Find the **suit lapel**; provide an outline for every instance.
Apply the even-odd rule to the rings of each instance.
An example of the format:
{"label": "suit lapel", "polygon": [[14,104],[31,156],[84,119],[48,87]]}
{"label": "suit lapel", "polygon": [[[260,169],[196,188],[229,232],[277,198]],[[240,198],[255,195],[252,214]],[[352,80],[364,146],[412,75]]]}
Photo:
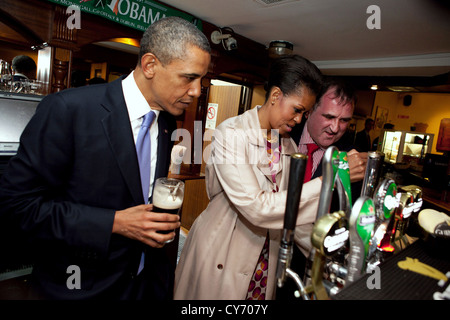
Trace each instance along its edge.
{"label": "suit lapel", "polygon": [[106,92],[104,100],[102,104],[110,113],[101,121],[106,135],[120,170],[135,203],[144,203],[141,189],[139,168],[133,136],[128,114],[121,85],[122,77],[110,84]]}

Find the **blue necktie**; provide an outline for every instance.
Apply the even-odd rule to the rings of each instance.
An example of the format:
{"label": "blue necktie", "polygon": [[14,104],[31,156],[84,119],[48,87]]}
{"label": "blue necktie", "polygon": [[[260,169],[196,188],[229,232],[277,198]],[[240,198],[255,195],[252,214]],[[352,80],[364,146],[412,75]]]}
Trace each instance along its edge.
{"label": "blue necktie", "polygon": [[[136,143],[136,147],[140,171],[141,183],[144,201],[147,205],[149,196],[150,176],[151,150],[151,142],[149,129],[156,115],[154,112],[151,111],[145,115],[138,135]],[[141,258],[137,274],[141,272],[144,266],[145,255],[143,251]]]}
{"label": "blue necktie", "polygon": [[141,182],[142,190],[145,203],[147,204],[149,196],[150,174],[151,152],[151,147],[150,134],[149,129],[156,115],[151,111],[145,115],[137,138],[136,147],[139,165],[140,170]]}

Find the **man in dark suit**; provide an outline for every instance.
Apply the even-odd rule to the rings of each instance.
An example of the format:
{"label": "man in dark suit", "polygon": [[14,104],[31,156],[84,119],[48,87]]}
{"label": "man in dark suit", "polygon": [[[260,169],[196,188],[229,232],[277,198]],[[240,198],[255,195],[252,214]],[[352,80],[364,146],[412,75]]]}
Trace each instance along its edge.
{"label": "man in dark suit", "polygon": [[360,152],[366,152],[371,151],[372,147],[372,145],[370,135],[370,131],[373,129],[374,125],[374,120],[368,117],[365,121],[365,125],[364,129],[360,131],[356,134],[355,139],[354,146],[355,144],[355,149]]}
{"label": "man in dark suit", "polygon": [[[169,17],[152,24],[143,35],[137,67],[130,75],[110,83],[65,90],[44,98],[22,135],[20,148],[2,178],[0,186],[0,221],[14,229],[17,225],[34,246],[36,255],[32,278],[34,298],[65,299],[149,299],[156,300],[171,299],[174,271],[164,249],[164,241],[174,238],[175,233],[161,234],[157,230],[172,230],[180,227],[179,216],[166,213],[153,213],[142,192],[139,166],[135,144],[144,113],[156,112],[156,118],[150,128],[152,152],[150,186],[157,177],[167,176],[172,146],[171,134],[176,128],[175,116],[181,115],[201,90],[201,79],[207,72],[210,61],[210,48],[207,38],[192,24],[180,18]],[[138,272],[141,261],[145,263],[142,271]]]}

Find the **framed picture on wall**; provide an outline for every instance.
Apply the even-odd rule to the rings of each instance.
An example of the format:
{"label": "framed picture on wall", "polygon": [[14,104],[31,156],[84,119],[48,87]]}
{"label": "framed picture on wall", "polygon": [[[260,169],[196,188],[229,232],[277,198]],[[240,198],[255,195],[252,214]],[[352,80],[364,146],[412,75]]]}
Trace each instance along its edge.
{"label": "framed picture on wall", "polygon": [[440,124],[438,138],[437,142],[436,149],[439,152],[446,152],[450,151],[450,118],[443,118]]}
{"label": "framed picture on wall", "polygon": [[380,129],[384,127],[382,126],[387,122],[389,113],[389,110],[386,108],[382,108],[384,107],[377,106],[376,109],[375,124],[376,128]]}

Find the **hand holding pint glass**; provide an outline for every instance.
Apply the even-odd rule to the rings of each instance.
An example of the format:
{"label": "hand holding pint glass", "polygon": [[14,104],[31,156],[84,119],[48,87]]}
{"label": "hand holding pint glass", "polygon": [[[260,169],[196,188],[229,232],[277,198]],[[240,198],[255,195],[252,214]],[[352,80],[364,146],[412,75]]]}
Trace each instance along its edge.
{"label": "hand holding pint glass", "polygon": [[[167,213],[174,214],[179,214],[180,209],[182,205],[184,197],[184,182],[180,180],[172,178],[158,178],[155,183],[153,194],[153,212]],[[164,233],[167,234],[173,231],[157,231],[160,233]],[[169,243],[173,241],[172,239],[165,242],[165,243]]]}

